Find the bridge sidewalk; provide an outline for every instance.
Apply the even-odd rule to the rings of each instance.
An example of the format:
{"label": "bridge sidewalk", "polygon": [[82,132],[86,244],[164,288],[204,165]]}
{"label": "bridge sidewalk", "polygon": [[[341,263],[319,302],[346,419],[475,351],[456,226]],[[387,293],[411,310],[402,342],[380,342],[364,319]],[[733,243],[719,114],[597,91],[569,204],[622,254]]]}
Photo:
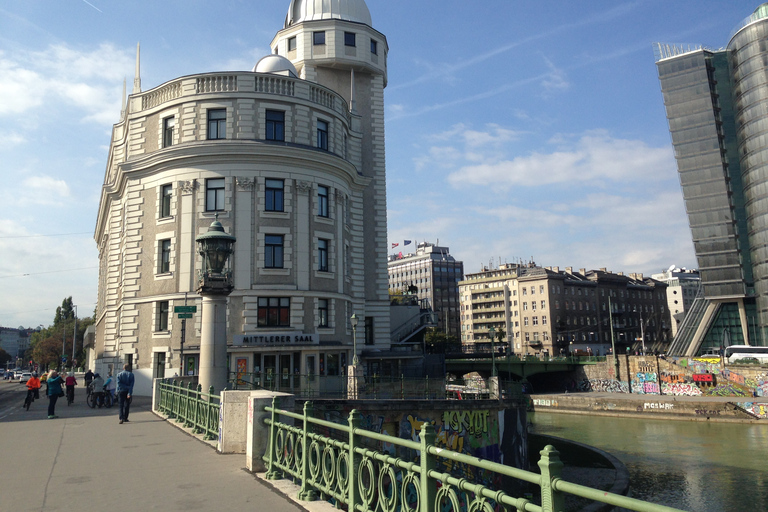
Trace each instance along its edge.
{"label": "bridge sidewalk", "polygon": [[19,408],[0,420],[0,463],[3,467],[3,484],[0,496],[0,509],[7,510],[52,512],[57,511],[99,510],[122,511],[263,510],[276,512],[305,510],[244,470],[244,455],[219,455],[209,446],[186,434],[151,412],[150,398],[138,397],[134,400],[129,423],[118,424],[118,409],[89,409],[81,396],[71,407],[60,399],[56,407],[59,418],[47,420],[47,400],[34,401],[29,412],[22,409],[20,395]]}

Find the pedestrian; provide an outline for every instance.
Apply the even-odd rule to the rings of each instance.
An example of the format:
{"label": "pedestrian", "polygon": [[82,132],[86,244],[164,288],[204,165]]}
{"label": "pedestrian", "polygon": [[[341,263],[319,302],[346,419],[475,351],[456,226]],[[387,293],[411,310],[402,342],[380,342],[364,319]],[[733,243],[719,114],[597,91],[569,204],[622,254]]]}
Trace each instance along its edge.
{"label": "pedestrian", "polygon": [[88,369],[88,370],[84,375],[85,386],[87,390],[88,389],[90,384],[94,377],[94,374],[91,369]]}
{"label": "pedestrian", "polygon": [[62,388],[64,381],[54,369],[49,375],[47,381],[47,394],[49,399],[48,414],[48,419],[54,419],[59,417],[55,415],[55,405],[58,398],[64,396],[64,392]]}
{"label": "pedestrian", "polygon": [[129,364],[125,364],[122,371],[117,375],[117,392],[120,410],[119,415],[119,424],[130,421],[128,420],[131,398],[132,398],[134,383],[134,378]]}
{"label": "pedestrian", "polygon": [[69,403],[72,403],[74,400],[74,393],[75,387],[77,383],[74,372],[70,372],[66,378],[65,383],[66,389],[66,393],[69,399]]}
{"label": "pedestrian", "polygon": [[113,401],[113,404],[116,397],[116,381],[112,374],[111,370],[108,374],[108,378],[104,384],[104,388],[108,394],[109,394]]}

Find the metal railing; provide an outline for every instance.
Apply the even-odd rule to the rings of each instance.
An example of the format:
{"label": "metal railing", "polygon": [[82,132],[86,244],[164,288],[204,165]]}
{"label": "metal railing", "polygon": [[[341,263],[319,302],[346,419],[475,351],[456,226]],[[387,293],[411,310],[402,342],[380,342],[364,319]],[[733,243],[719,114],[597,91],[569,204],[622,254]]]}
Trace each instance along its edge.
{"label": "metal railing", "polygon": [[[467,380],[460,379],[415,378],[410,378],[403,376],[388,376],[373,375],[364,377],[364,385],[358,388],[358,399],[375,400],[423,400],[446,399],[494,399],[491,392],[491,384],[489,379],[476,378]],[[262,389],[289,393],[301,399],[347,399],[348,376],[297,375],[281,375],[265,373],[230,372],[229,377],[229,389],[238,390]],[[499,385],[501,398],[518,398],[522,396],[522,387],[519,382],[499,379]]]}
{"label": "metal railing", "polygon": [[[321,499],[335,502],[339,509],[345,504],[350,511],[415,512],[432,512],[449,508],[454,511],[491,512],[496,510],[538,512],[563,511],[566,494],[641,512],[674,512],[679,510],[568,482],[560,478],[563,465],[555,447],[545,446],[538,464],[541,474],[510,467],[438,447],[434,427],[427,422],[422,426],[418,442],[366,431],[361,428],[362,416],[356,409],[351,412],[346,426],[312,417],[313,411],[311,402],[305,402],[303,415],[279,409],[279,400],[274,398],[271,406],[264,409],[272,415],[266,422],[270,428],[268,449],[264,457],[268,479],[290,478],[300,485],[299,499],[307,501]],[[493,475],[516,479],[540,488],[538,503],[526,498],[515,497],[502,490],[478,482],[494,481]],[[439,470],[455,463],[463,469],[463,473],[476,475],[471,480]],[[407,458],[398,457],[375,449],[382,443],[401,448]],[[289,418],[296,421],[297,426],[280,421]]]}
{"label": "metal railing", "polygon": [[219,433],[219,420],[220,396],[214,394],[214,388],[210,388],[208,393],[203,393],[201,386],[190,383],[185,387],[182,382],[164,380],[159,383],[160,396],[158,409],[170,419],[174,419],[179,423],[183,423],[185,427],[192,428],[196,434],[204,434],[204,439],[209,440],[218,439]]}

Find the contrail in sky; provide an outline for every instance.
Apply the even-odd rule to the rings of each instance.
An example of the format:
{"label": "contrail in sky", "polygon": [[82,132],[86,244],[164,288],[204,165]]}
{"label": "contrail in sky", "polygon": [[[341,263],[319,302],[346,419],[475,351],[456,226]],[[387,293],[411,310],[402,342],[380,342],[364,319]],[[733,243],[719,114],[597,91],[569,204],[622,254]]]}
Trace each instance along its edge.
{"label": "contrail in sky", "polygon": [[92,4],[86,0],[83,0],[84,2],[85,3],[101,13],[103,13],[103,11],[102,11]]}

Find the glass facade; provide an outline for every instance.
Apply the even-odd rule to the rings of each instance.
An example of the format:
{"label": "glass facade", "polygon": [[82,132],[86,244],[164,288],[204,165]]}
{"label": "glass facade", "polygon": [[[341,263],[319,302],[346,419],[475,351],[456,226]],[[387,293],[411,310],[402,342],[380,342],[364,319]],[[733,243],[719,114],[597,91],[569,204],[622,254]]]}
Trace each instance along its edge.
{"label": "glass facade", "polygon": [[[657,44],[657,65],[684,198],[705,296],[723,303],[702,344],[720,345],[724,331],[728,333],[732,342],[768,345],[768,201],[768,4],[763,4],[737,28],[726,49],[717,51],[671,45]],[[746,299],[741,318],[747,318],[747,334],[738,314],[738,302],[734,299]]]}

